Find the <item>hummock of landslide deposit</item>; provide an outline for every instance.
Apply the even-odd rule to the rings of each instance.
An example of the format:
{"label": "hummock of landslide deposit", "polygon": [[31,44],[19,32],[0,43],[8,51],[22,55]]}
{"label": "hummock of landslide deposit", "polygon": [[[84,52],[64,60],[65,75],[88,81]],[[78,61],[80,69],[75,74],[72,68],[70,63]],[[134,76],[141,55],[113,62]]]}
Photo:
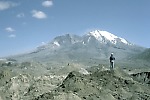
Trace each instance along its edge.
{"label": "hummock of landslide deposit", "polygon": [[[71,66],[71,64],[65,66],[61,68],[57,71],[58,73],[52,73],[53,71],[48,72],[46,73],[34,75],[34,71],[38,71],[38,69],[45,70],[44,67],[37,66],[37,64],[35,63],[24,63],[18,64],[16,63],[12,64],[8,64],[2,63],[3,67],[3,70],[1,67],[0,76],[0,100],[150,100],[150,73],[149,69],[145,69],[143,70],[136,68],[138,69],[132,68],[134,69],[126,68],[115,68],[112,72],[107,66],[103,65],[100,65],[87,68],[81,68],[78,66],[77,68]],[[27,71],[28,70],[32,70],[29,68],[34,68],[32,73]],[[18,69],[22,68],[22,73],[20,69],[20,74],[18,74]],[[27,67],[22,67],[24,66],[29,66]],[[37,67],[32,67],[32,66],[36,66]]]}
{"label": "hummock of landslide deposit", "polygon": [[150,98],[150,92],[148,84],[142,84],[136,81],[130,76],[121,71],[117,70],[112,71],[108,70],[103,71],[97,70],[97,71],[87,75],[84,75],[78,72],[71,72],[59,87],[50,92],[45,93],[41,95],[34,99],[35,100],[149,100]]}

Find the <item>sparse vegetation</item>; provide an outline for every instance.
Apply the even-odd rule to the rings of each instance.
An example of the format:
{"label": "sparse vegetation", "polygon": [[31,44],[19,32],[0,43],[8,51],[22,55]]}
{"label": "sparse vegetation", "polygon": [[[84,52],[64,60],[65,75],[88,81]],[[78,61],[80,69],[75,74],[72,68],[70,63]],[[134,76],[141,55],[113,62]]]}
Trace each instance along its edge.
{"label": "sparse vegetation", "polygon": [[[0,87],[0,98],[3,100],[21,100],[19,99],[26,100],[92,100],[119,100],[125,100],[123,99],[130,100],[134,100],[141,99],[146,100],[150,99],[149,82],[149,74],[143,74],[139,72],[143,72],[145,70],[149,71],[148,70],[148,68],[143,70],[140,68],[136,68],[138,69],[128,67],[124,68],[120,68],[117,64],[114,71],[110,71],[109,68],[108,64],[100,64],[97,66],[89,67],[85,67],[84,71],[87,70],[86,74],[81,72],[84,70],[80,71],[80,67],[83,68],[83,65],[78,64],[76,65],[77,64],[65,63],[67,65],[57,70],[58,73],[55,73],[56,69],[50,68],[46,73],[40,74],[42,73],[37,73],[36,70],[42,67],[36,65],[43,65],[36,62],[24,62],[22,63],[15,63],[13,67],[13,65],[9,66],[5,65],[5,68],[1,67],[1,71],[0,75],[1,79],[1,83],[3,82]],[[45,68],[44,71],[46,71],[48,66],[41,66]],[[61,70],[65,70],[62,73]],[[37,74],[32,74],[35,72]],[[11,68],[11,70],[7,69]],[[32,70],[33,72],[29,71]]]}

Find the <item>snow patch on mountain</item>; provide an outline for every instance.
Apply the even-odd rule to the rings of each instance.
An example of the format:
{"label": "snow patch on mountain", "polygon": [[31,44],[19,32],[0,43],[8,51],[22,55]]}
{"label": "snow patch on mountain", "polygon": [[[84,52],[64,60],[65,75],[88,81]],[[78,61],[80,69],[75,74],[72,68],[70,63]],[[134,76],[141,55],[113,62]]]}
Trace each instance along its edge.
{"label": "snow patch on mountain", "polygon": [[116,44],[118,41],[119,39],[120,41],[121,42],[127,45],[131,45],[128,41],[123,38],[115,36],[115,35],[106,31],[94,30],[96,31],[92,31],[87,34],[88,35],[93,36],[102,43],[105,43],[106,41],[107,40],[114,44]]}
{"label": "snow patch on mountain", "polygon": [[122,42],[129,45],[129,44],[125,39],[121,38],[120,38]]}
{"label": "snow patch on mountain", "polygon": [[118,37],[106,31],[102,31],[97,30],[90,32],[91,34],[92,35],[97,39],[101,38],[102,36],[111,41],[115,40],[117,37],[118,39]]}
{"label": "snow patch on mountain", "polygon": [[61,45],[56,41],[55,40],[53,44],[59,47]]}

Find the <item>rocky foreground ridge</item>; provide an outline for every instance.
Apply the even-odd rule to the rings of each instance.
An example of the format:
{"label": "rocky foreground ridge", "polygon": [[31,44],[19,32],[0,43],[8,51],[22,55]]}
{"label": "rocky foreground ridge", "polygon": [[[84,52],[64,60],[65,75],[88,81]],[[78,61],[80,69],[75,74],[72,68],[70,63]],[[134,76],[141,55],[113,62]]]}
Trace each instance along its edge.
{"label": "rocky foreground ridge", "polygon": [[[44,74],[40,76],[35,76],[28,74],[19,74],[21,75],[7,74],[10,72],[6,71],[2,71],[0,75],[1,75],[0,79],[1,81],[5,79],[5,84],[1,84],[0,89],[0,100],[150,100],[150,72],[135,72],[131,70],[125,69],[119,69],[117,68],[113,71],[111,71],[104,66],[98,65],[100,66],[97,66],[82,70],[78,71],[73,71],[71,72],[67,75],[60,75],[48,74]],[[13,77],[8,80],[6,78],[11,76],[9,75],[14,75]]]}
{"label": "rocky foreground ridge", "polygon": [[34,99],[32,100],[149,100],[150,98],[150,93],[149,86],[145,84],[142,84],[134,80],[133,79],[133,78],[124,73],[125,74],[118,72],[120,71],[112,71],[108,70],[104,71],[99,71],[99,70],[95,72],[88,75],[84,75],[78,72],[71,72],[59,87],[52,91],[41,95]]}

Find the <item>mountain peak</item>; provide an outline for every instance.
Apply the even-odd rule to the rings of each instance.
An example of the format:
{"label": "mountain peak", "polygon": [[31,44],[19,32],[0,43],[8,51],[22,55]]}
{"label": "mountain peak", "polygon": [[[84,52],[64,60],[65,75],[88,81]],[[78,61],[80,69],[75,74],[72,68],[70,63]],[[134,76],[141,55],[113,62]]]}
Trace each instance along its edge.
{"label": "mountain peak", "polygon": [[96,31],[91,31],[90,34],[94,36],[94,37],[98,39],[98,38],[102,36],[106,38],[108,38],[106,39],[113,41],[111,40],[115,40],[115,38],[119,38],[118,37],[106,31],[94,30]]}
{"label": "mountain peak", "polygon": [[120,42],[124,44],[131,45],[128,41],[123,38],[117,36],[111,33],[106,31],[96,30],[94,31],[92,31],[88,33],[88,35],[93,36],[98,40],[102,42],[105,42],[106,40],[112,42],[110,43],[117,44],[115,43]]}

